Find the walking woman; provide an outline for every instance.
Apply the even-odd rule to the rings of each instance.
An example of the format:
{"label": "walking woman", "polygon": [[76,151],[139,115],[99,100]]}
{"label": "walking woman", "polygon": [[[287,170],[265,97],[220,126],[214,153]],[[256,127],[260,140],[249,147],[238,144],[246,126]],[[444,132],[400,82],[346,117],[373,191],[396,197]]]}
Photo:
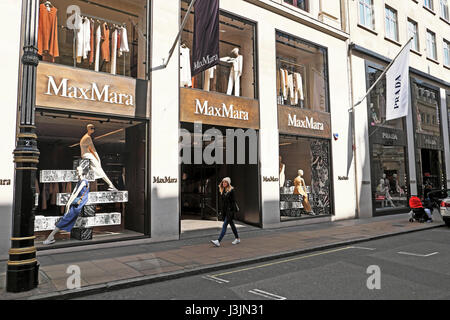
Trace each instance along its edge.
{"label": "walking woman", "polygon": [[231,180],[228,176],[222,180],[219,186],[220,195],[221,199],[221,213],[224,220],[222,230],[218,240],[211,240],[215,247],[220,247],[220,243],[225,235],[227,229],[229,223],[235,236],[235,240],[231,243],[234,245],[239,244],[240,241],[236,227],[233,220],[237,208],[234,189],[231,185]]}

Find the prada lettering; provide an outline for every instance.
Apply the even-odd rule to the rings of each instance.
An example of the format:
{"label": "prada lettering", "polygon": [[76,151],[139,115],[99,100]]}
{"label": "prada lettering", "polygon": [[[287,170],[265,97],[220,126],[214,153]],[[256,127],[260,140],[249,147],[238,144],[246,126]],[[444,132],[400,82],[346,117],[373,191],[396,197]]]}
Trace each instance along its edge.
{"label": "prada lettering", "polygon": [[395,80],[395,96],[394,105],[394,109],[398,109],[399,107],[400,98],[401,86],[402,86],[401,75],[399,75]]}
{"label": "prada lettering", "polygon": [[177,178],[172,178],[169,176],[167,176],[163,178],[159,177],[153,177],[153,183],[163,184],[172,183],[177,183]]}
{"label": "prada lettering", "polygon": [[382,135],[382,137],[383,139],[398,140],[398,136],[395,134],[391,133],[387,133],[383,132]]}
{"label": "prada lettering", "polygon": [[134,106],[134,99],[133,95],[116,92],[110,90],[110,85],[105,85],[99,88],[99,86],[94,82],[91,83],[89,88],[83,88],[70,85],[69,79],[63,78],[58,85],[53,76],[48,76],[48,82],[46,95],[52,95],[75,99],[103,102],[112,104],[116,104],[130,106]]}
{"label": "prada lettering", "polygon": [[273,176],[268,177],[264,176],[263,178],[263,182],[278,182],[279,180],[280,179]]}
{"label": "prada lettering", "polygon": [[436,140],[428,139],[426,138],[424,142],[426,143],[424,144],[432,145],[436,146],[438,144]]}
{"label": "prada lettering", "polygon": [[293,115],[293,117],[290,113],[288,116],[289,117],[288,122],[288,126],[300,128],[310,129],[313,130],[324,131],[324,124],[319,122],[315,122],[313,117],[310,118],[306,115],[304,120],[298,119],[296,114]]}
{"label": "prada lettering", "polygon": [[198,98],[197,100],[196,98],[195,114],[200,114],[208,116],[216,117],[227,118],[238,120],[249,121],[249,113],[245,111],[235,109],[234,104],[227,107],[224,102],[220,107],[209,106],[208,101],[204,101],[203,106]]}
{"label": "prada lettering", "polygon": [[7,179],[0,179],[0,186],[7,186],[11,185],[11,180]]}
{"label": "prada lettering", "polygon": [[212,64],[214,62],[219,60],[218,54],[213,56],[208,55],[205,57],[203,57],[203,59],[199,61],[195,61],[194,64],[194,70],[196,70],[203,67],[203,66]]}

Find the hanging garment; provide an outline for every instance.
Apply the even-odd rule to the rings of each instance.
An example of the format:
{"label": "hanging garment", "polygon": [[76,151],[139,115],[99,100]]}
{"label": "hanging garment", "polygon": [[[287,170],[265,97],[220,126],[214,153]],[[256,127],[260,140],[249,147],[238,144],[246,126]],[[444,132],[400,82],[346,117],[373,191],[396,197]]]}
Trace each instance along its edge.
{"label": "hanging garment", "polygon": [[324,78],[321,73],[320,73],[316,70],[313,69],[314,88],[314,92],[313,109],[319,111],[325,111],[325,97],[326,99],[325,92],[325,82]]}
{"label": "hanging garment", "polygon": [[120,30],[121,43],[119,49],[120,53],[120,57],[124,52],[129,52],[128,39],[127,29],[125,27],[121,27]]}
{"label": "hanging garment", "polygon": [[206,91],[210,91],[211,87],[211,80],[215,78],[215,72],[217,68],[217,66],[215,66],[205,70],[204,75],[204,90]]}
{"label": "hanging garment", "polygon": [[114,30],[114,31],[112,35],[112,50],[111,69],[111,74],[115,75],[116,74],[117,60],[117,47],[118,29]]}
{"label": "hanging garment", "polygon": [[90,46],[89,59],[89,63],[91,66],[94,62],[94,58],[95,38],[95,33],[94,31],[95,27],[94,22],[91,22],[90,27]]}
{"label": "hanging garment", "polygon": [[282,96],[284,101],[287,100],[287,84],[285,75],[285,71],[284,69],[280,69],[279,71],[281,80],[281,88]]}
{"label": "hanging garment", "polygon": [[51,56],[53,63],[55,57],[59,57],[58,32],[57,9],[54,7],[48,8],[43,4],[41,4],[39,10],[38,38],[38,54],[42,56],[45,53]]}
{"label": "hanging garment", "polygon": [[103,41],[101,45],[101,54],[102,60],[106,62],[110,62],[110,30],[106,23],[103,23],[102,28],[102,39]]}
{"label": "hanging garment", "polygon": [[288,76],[288,83],[289,93],[290,103],[291,105],[295,105],[294,92],[294,85],[293,76],[294,75],[290,74]]}
{"label": "hanging garment", "polygon": [[297,88],[298,97],[300,100],[304,100],[303,83],[302,77],[300,73],[296,72],[294,75],[296,81],[295,81],[297,85],[296,90]]}
{"label": "hanging garment", "polygon": [[219,59],[222,61],[233,64],[230,72],[228,85],[227,92],[228,95],[231,95],[234,87],[235,91],[235,96],[239,96],[240,94],[240,78],[242,74],[243,70],[243,56],[239,54],[236,58],[226,57]]}
{"label": "hanging garment", "polygon": [[90,23],[89,19],[79,17],[79,22],[76,26],[76,51],[77,63],[81,63],[82,59],[88,59],[88,54],[90,50],[90,36],[91,30]]}
{"label": "hanging garment", "polygon": [[63,216],[61,220],[56,223],[56,227],[62,230],[69,232],[71,231],[76,222],[78,217],[82,211],[89,198],[89,182],[84,179],[78,183],[76,187],[75,187],[74,191],[75,193],[82,184],[83,187],[76,199],[69,205],[69,209],[65,215]]}
{"label": "hanging garment", "polygon": [[41,196],[41,209],[43,210],[47,210],[47,202],[49,198],[49,184],[43,184]]}
{"label": "hanging garment", "polygon": [[96,41],[95,60],[95,71],[99,71],[100,54],[101,34],[101,26],[99,25],[96,30]]}
{"label": "hanging garment", "polygon": [[181,46],[180,49],[180,86],[183,87],[187,86],[188,87],[192,87],[191,67],[190,54],[190,50],[189,48],[185,46]]}
{"label": "hanging garment", "polygon": [[51,183],[49,188],[50,200],[50,204],[52,205],[56,205],[57,194],[59,193],[59,183]]}
{"label": "hanging garment", "polygon": [[280,171],[279,178],[280,188],[283,187],[284,187],[285,181],[285,164],[282,164],[282,167]]}
{"label": "hanging garment", "polygon": [[122,56],[122,52],[120,51],[121,43],[121,34],[120,29],[117,35],[117,42],[118,56],[120,57]]}
{"label": "hanging garment", "polygon": [[277,70],[276,75],[276,82],[277,96],[277,100],[278,98],[281,94],[281,81],[280,72],[281,71]]}

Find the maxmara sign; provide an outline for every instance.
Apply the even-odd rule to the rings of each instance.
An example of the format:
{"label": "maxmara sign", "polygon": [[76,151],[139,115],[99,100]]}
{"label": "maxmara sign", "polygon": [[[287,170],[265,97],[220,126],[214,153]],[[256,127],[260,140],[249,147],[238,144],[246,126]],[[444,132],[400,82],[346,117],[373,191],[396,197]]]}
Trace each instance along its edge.
{"label": "maxmara sign", "polygon": [[196,89],[180,88],[180,120],[183,122],[201,122],[205,124],[209,124],[230,127],[259,129],[259,106],[257,100],[239,97],[231,96],[215,92],[208,92]]}
{"label": "maxmara sign", "polygon": [[279,129],[280,133],[317,137],[331,139],[331,119],[330,114],[321,112],[315,112],[307,109],[303,109],[279,105],[278,108],[278,113]]}
{"label": "maxmara sign", "polygon": [[40,63],[38,67],[37,80],[36,105],[40,107],[50,108],[67,109],[80,111],[97,112],[105,114],[115,114],[131,116],[135,116],[136,94],[136,80],[134,79],[102,73],[94,72],[89,70],[79,69],[54,64],[44,63]]}

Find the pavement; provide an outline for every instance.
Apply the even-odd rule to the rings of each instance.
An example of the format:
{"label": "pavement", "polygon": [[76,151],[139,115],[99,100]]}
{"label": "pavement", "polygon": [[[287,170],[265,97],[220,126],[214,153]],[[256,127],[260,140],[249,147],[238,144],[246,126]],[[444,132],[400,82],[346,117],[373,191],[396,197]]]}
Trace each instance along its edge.
{"label": "pavement", "polygon": [[[446,226],[438,216],[433,223],[409,223],[407,214],[363,219],[358,219],[265,230],[250,228],[246,230],[240,230],[241,243],[235,246],[230,243],[233,239],[230,229],[219,248],[213,247],[209,240],[214,237],[204,234],[199,237],[159,243],[147,243],[137,244],[124,242],[120,246],[106,248],[93,246],[84,246],[81,251],[61,250],[53,254],[43,251],[38,251],[38,258],[40,265],[40,284],[38,288],[28,292],[17,294],[7,293],[4,288],[6,263],[0,264],[0,300],[31,299],[68,299],[115,290],[213,272],[246,265],[290,257],[301,254],[340,247],[382,238]],[[68,284],[74,283],[72,273],[79,271],[80,289],[68,289]]]}

